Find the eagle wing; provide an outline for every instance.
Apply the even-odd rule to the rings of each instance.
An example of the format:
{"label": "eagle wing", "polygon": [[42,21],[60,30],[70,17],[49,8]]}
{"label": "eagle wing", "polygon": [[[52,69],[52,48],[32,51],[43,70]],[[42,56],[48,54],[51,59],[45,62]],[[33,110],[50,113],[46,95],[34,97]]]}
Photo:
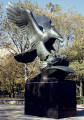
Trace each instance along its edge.
{"label": "eagle wing", "polygon": [[51,19],[49,18],[45,15],[40,15],[34,12],[32,12],[33,15],[40,28],[43,30],[43,29],[47,30],[45,29],[50,29],[51,27]]}
{"label": "eagle wing", "polygon": [[14,58],[17,59],[15,60],[19,62],[26,63],[33,62],[37,55],[36,48],[35,50],[23,52],[23,53],[15,55]]}
{"label": "eagle wing", "polygon": [[[49,18],[45,15],[40,15],[34,12],[32,12],[33,15],[41,30],[42,28],[43,32],[45,29],[45,32],[49,31],[51,28],[53,31],[54,32],[57,34],[58,38],[58,40],[63,41],[63,37],[61,35],[57,30],[55,27],[51,26],[51,19]],[[56,38],[50,37],[47,41],[45,40],[43,41],[45,45],[45,46],[49,52],[50,51],[53,50],[53,45],[56,40]],[[49,35],[48,34],[48,36],[49,36]],[[55,49],[54,48],[54,50],[55,50]]]}
{"label": "eagle wing", "polygon": [[36,34],[42,35],[42,32],[39,27],[31,11],[30,11],[24,7],[22,6],[18,6],[15,4],[9,3],[7,7],[6,8],[8,20],[17,25],[21,30],[23,32],[27,34],[30,42],[31,43],[36,40],[34,38],[33,36],[38,35]]}

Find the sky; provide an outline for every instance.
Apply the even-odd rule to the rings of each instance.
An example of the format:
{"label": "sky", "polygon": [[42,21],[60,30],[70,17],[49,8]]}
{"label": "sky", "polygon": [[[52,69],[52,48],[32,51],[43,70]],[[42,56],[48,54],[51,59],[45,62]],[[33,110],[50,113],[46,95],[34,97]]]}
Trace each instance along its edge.
{"label": "sky", "polygon": [[[45,7],[46,4],[50,2],[52,2],[54,4],[60,4],[60,5],[64,10],[70,7],[75,7],[79,14],[80,14],[84,15],[84,0],[30,0],[34,3],[37,2],[39,6],[44,7]],[[9,4],[7,3],[10,2],[15,3],[19,1],[19,0],[0,0],[0,4],[2,2],[4,6],[4,10],[5,8],[5,6]],[[20,0],[22,1],[23,1],[25,0]]]}

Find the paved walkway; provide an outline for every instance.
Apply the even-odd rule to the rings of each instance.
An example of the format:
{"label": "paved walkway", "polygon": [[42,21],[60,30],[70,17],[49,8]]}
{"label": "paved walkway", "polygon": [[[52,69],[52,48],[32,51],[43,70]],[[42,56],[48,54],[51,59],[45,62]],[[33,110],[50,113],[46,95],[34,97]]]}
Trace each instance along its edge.
{"label": "paved walkway", "polygon": [[[47,118],[43,118],[32,116],[24,115],[24,105],[14,105],[2,104],[4,105],[0,104],[0,120],[58,120],[56,119]],[[77,116],[76,117],[72,117],[60,119],[61,120],[84,120],[84,105],[77,105]]]}

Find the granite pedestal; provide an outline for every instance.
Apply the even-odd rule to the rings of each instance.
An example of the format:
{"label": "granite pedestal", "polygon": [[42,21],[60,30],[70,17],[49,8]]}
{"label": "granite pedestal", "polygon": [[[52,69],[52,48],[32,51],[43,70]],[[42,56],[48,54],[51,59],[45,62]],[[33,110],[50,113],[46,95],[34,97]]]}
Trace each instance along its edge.
{"label": "granite pedestal", "polygon": [[37,76],[34,80],[33,78],[28,84],[28,82],[26,83],[25,100],[25,114],[30,115],[38,116],[43,117],[54,118],[58,119],[56,118],[61,118],[75,116],[76,114],[76,86],[74,81],[66,80],[61,80],[59,81],[53,78],[42,80],[41,78],[41,81],[40,81]]}

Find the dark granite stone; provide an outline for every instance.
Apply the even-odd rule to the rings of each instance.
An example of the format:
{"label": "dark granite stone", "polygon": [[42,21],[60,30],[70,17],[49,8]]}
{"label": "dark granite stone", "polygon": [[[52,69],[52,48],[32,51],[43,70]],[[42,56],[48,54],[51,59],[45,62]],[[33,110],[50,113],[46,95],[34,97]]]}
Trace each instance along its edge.
{"label": "dark granite stone", "polygon": [[55,118],[59,118],[68,117],[76,115],[76,89],[75,82],[73,81],[66,80],[56,81],[52,79],[40,81],[37,80],[37,82],[35,81],[34,83],[34,78],[32,83],[32,79],[29,83],[26,83],[25,100],[25,114],[30,115],[38,116],[43,117]]}

